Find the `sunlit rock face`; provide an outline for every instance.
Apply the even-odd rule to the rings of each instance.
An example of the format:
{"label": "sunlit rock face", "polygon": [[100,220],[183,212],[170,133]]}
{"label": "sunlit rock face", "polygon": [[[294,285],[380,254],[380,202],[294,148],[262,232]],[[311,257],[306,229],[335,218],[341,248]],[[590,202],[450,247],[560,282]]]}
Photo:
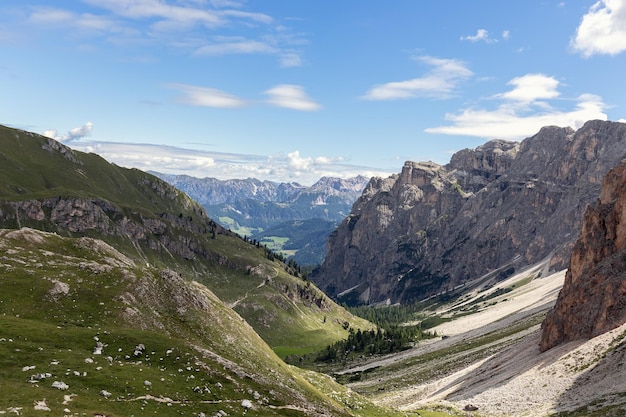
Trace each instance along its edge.
{"label": "sunlit rock face", "polygon": [[591,338],[617,327],[626,322],[626,159],[605,176],[600,197],[585,213],[579,238],[574,246],[564,284],[554,308],[545,319],[542,328],[541,350],[545,351],[563,342],[584,338]]}
{"label": "sunlit rock face", "polygon": [[580,229],[585,208],[599,196],[603,176],[626,155],[626,124],[602,121],[590,121],[576,131],[570,128],[546,127],[520,143],[494,140],[474,149],[465,149],[453,155],[449,164],[406,162],[401,172],[387,179],[373,178],[348,216],[328,240],[326,259],[313,278],[327,293],[353,303],[404,303],[421,300],[433,295],[448,292],[486,274],[492,274],[495,279],[504,278],[521,267],[550,258],[550,270],[567,268],[571,250]]}

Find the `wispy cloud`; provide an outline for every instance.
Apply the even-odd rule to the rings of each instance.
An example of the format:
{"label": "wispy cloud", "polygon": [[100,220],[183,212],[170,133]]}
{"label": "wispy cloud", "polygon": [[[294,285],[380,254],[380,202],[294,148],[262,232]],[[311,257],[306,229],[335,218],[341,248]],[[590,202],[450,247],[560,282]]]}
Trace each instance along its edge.
{"label": "wispy cloud", "polygon": [[275,106],[302,111],[315,111],[320,109],[322,107],[317,103],[309,98],[304,90],[301,86],[288,84],[282,84],[265,91],[265,94],[268,95],[268,103]]}
{"label": "wispy cloud", "polygon": [[575,102],[574,108],[565,110],[553,107],[547,100],[560,98],[558,90],[559,82],[552,77],[541,74],[529,74],[512,79],[508,84],[514,87],[510,90],[492,97],[503,102],[493,110],[474,108],[468,108],[456,113],[446,114],[445,118],[453,124],[425,129],[429,133],[472,136],[484,138],[498,138],[514,140],[525,138],[537,132],[541,127],[550,125],[580,127],[588,120],[597,119],[607,120],[607,115],[604,111],[606,106],[600,97],[592,94],[584,94],[574,99],[560,101],[566,103]]}
{"label": "wispy cloud", "polygon": [[198,24],[202,24],[208,26],[217,26],[225,23],[216,10],[205,9],[197,6],[182,6],[171,2],[156,0],[83,0],[83,1],[96,7],[106,9],[118,16],[130,19],[155,19],[157,24],[169,23],[168,26],[188,26]]}
{"label": "wispy cloud", "polygon": [[279,49],[265,42],[256,40],[251,40],[240,37],[232,37],[230,38],[218,38],[212,43],[206,44],[196,49],[195,54],[198,55],[214,55],[237,54],[277,54]]}
{"label": "wispy cloud", "polygon": [[57,130],[53,129],[47,130],[43,132],[43,135],[62,142],[70,142],[78,140],[86,137],[91,135],[94,125],[92,122],[86,122],[85,124],[79,127],[73,128],[69,130],[66,134],[62,135],[58,135]]}
{"label": "wispy cloud", "polygon": [[600,0],[591,7],[587,14],[584,15],[570,44],[574,51],[581,53],[585,57],[589,57],[596,54],[616,55],[626,50],[626,1],[622,0]]}
{"label": "wispy cloud", "polygon": [[183,84],[170,84],[170,88],[179,91],[181,94],[174,99],[180,103],[193,106],[223,108],[237,108],[246,106],[249,103],[245,100],[216,89],[198,86]]}
{"label": "wispy cloud", "polygon": [[307,43],[303,34],[296,33],[268,14],[251,11],[245,2],[222,0],[205,1],[173,0],[82,0],[93,9],[82,14],[60,7],[35,7],[29,9],[27,22],[38,30],[54,29],[83,34],[87,30],[103,36],[105,41],[118,45],[137,45],[176,48],[197,56],[212,56],[230,54],[267,54],[275,56],[282,67],[301,66],[301,46]]}
{"label": "wispy cloud", "polygon": [[[500,39],[496,37],[491,36],[488,30],[484,29],[477,29],[476,34],[472,35],[467,35],[459,37],[461,41],[467,41],[472,43],[483,42],[489,44],[497,43]],[[510,30],[503,30],[501,34],[501,39],[507,41],[510,37]]]}
{"label": "wispy cloud", "polygon": [[261,105],[265,104],[300,111],[315,111],[320,109],[321,105],[308,97],[303,87],[298,85],[286,84],[277,85],[263,92],[267,96],[267,100],[261,101],[241,98],[220,90],[212,88],[200,86],[177,83],[168,84],[169,88],[177,91],[181,94],[173,98],[175,102],[191,106],[223,108],[240,108],[254,104]]}
{"label": "wispy cloud", "polygon": [[471,77],[473,74],[466,66],[464,62],[452,59],[444,59],[428,56],[419,56],[414,59],[430,67],[429,71],[421,77],[403,81],[391,82],[373,87],[361,98],[367,100],[394,100],[418,97],[446,98],[452,95],[459,83]]}
{"label": "wispy cloud", "polygon": [[280,182],[297,182],[307,185],[311,185],[323,176],[347,178],[359,175],[385,177],[393,173],[370,167],[351,165],[344,157],[318,156],[303,156],[297,149],[287,154],[271,155],[257,155],[215,152],[160,145],[86,141],[71,142],[72,148],[80,151],[97,153],[109,161],[121,166],[172,174],[184,174],[200,178],[209,177],[221,179],[244,178],[255,178]]}
{"label": "wispy cloud", "polygon": [[481,41],[487,43],[493,43],[497,42],[497,40],[489,36],[489,34],[488,30],[484,29],[478,29],[476,34],[474,35],[470,35],[462,36],[461,35],[460,40],[472,42],[473,43]]}
{"label": "wispy cloud", "polygon": [[63,9],[48,7],[34,7],[28,19],[29,23],[42,27],[51,26],[64,29],[69,28],[83,32],[88,31],[99,33],[113,32],[119,30],[118,26],[119,24],[114,18],[106,16],[97,15],[89,13],[77,13]]}

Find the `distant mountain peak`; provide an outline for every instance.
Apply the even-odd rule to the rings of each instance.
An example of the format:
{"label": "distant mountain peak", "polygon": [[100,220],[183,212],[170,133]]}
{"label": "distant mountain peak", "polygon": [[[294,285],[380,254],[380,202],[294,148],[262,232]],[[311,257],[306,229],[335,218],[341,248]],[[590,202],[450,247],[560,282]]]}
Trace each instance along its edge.
{"label": "distant mountain peak", "polygon": [[[301,265],[318,265],[325,256],[325,240],[336,225],[347,216],[353,204],[361,194],[370,179],[363,176],[345,179],[327,176],[321,178],[311,186],[305,186],[295,183],[279,183],[251,178],[244,180],[220,180],[213,178],[200,179],[182,175],[172,175],[153,173],[186,193],[203,206],[209,215],[225,227],[243,236],[269,239],[265,242],[277,251],[285,250]],[[293,224],[294,220],[307,221],[305,228]],[[277,245],[275,237],[286,243]],[[314,227],[310,222],[319,223]],[[267,233],[279,233],[274,235]]]}

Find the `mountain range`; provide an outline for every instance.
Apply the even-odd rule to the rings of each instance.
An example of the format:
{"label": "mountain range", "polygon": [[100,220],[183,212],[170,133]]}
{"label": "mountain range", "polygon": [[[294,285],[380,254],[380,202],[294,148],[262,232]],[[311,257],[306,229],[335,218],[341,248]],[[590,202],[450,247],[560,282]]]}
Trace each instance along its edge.
{"label": "mountain range", "polygon": [[294,259],[300,265],[320,265],[325,255],[327,237],[349,213],[352,205],[361,194],[370,179],[362,176],[346,179],[323,177],[311,186],[304,186],[297,183],[278,183],[270,181],[261,181],[254,178],[221,180],[213,178],[197,178],[184,175],[174,175],[151,172],[155,175],[180,189],[202,205],[209,216],[224,227],[243,236],[260,241],[272,249]]}
{"label": "mountain range", "polygon": [[[400,332],[407,328],[429,329],[430,338],[387,356],[356,350],[364,332],[382,337],[387,333],[341,307],[265,246],[233,233],[210,218],[202,207],[177,188],[150,174],[110,164],[97,155],[77,152],[52,139],[0,125],[0,414],[55,416],[289,416],[509,416],[548,415],[557,417],[620,416],[626,414],[626,380],[621,369],[626,353],[626,294],[623,271],[626,246],[626,124],[591,120],[578,130],[550,127],[519,143],[498,140],[455,154],[448,165],[407,162],[399,176],[372,179],[351,212],[330,238],[326,262],[313,277],[338,299],[377,305],[352,310],[393,321]],[[306,367],[305,355],[318,355],[349,335],[356,345],[343,347],[340,358]],[[323,279],[336,260],[350,260],[342,266],[345,281]],[[299,369],[280,360],[288,356],[301,359]],[[376,281],[387,267],[392,281]]]}
{"label": "mountain range", "polygon": [[521,142],[491,141],[475,149],[466,149],[454,154],[447,165],[407,162],[399,174],[386,178],[373,178],[351,212],[329,239],[327,257],[313,278],[326,293],[348,303],[405,303],[423,300],[435,295],[450,295],[467,290],[479,277],[490,277],[497,282],[522,268],[548,258],[547,272],[566,268],[577,235],[571,231],[580,229],[585,208],[599,196],[603,176],[626,155],[626,123],[590,121],[579,129],[547,127]]}

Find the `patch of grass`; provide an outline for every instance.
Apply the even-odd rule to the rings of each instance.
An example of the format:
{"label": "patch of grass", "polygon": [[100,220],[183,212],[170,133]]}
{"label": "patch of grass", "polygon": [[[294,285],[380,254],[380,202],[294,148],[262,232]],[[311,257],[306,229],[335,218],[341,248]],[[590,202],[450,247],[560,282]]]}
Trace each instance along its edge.
{"label": "patch of grass", "polygon": [[439,325],[453,320],[453,318],[451,317],[444,317],[437,315],[433,315],[421,321],[421,328],[424,330],[433,328]]}

